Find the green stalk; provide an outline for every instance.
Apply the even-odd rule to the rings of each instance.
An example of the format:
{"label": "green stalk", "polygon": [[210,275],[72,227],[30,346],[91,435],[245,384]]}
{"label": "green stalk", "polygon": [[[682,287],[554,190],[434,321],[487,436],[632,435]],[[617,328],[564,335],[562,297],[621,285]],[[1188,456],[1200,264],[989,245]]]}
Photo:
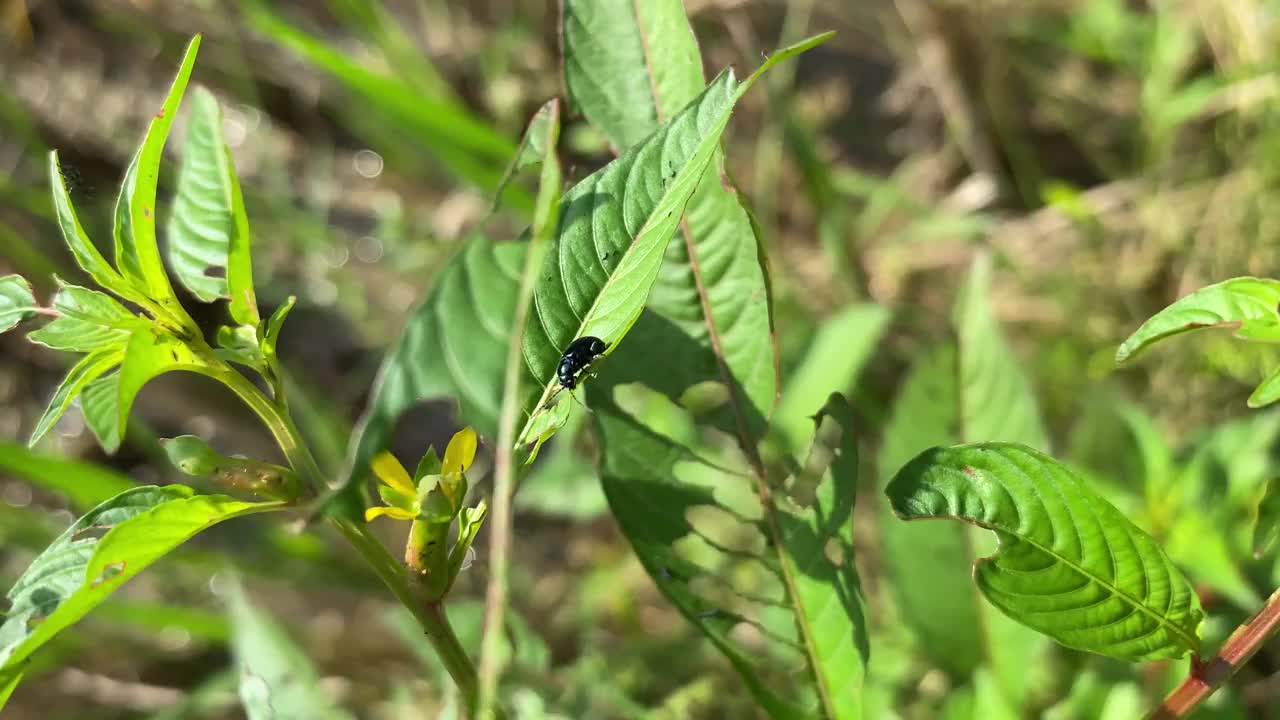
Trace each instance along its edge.
{"label": "green stalk", "polygon": [[[474,711],[477,698],[477,681],[474,666],[450,625],[440,602],[428,600],[418,586],[412,582],[404,568],[364,524],[331,516],[331,521],[394,595],[415,617],[461,692],[469,711]],[[318,494],[325,489],[322,473],[292,419],[282,406],[270,400],[244,376],[224,364],[221,369],[212,373],[253,410],[268,428],[293,469],[302,477],[310,492]]]}

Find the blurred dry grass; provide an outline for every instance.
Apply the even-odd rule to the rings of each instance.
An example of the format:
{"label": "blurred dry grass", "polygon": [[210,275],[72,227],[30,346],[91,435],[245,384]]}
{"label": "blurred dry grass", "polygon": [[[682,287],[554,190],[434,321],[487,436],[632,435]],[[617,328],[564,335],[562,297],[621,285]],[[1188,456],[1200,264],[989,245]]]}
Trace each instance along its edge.
{"label": "blurred dry grass", "polygon": [[[953,291],[975,247],[993,247],[999,259],[995,306],[1039,387],[1056,436],[1066,438],[1089,390],[1106,384],[1143,399],[1175,437],[1239,412],[1250,388],[1280,356],[1212,337],[1159,350],[1143,370],[1112,378],[1111,354],[1117,341],[1152,312],[1199,285],[1240,274],[1275,274],[1280,117],[1277,113],[1280,9],[1272,0],[1202,0],[1156,3],[1091,0],[799,3],[706,0],[687,3],[709,67],[749,64],[780,37],[834,28],[838,38],[743,104],[729,142],[730,169],[755,200],[769,240],[784,349],[800,349],[817,321],[855,298],[869,298],[897,307],[898,320],[868,374],[867,402],[886,408],[908,358],[943,332]],[[10,0],[0,4],[0,272],[23,271],[47,291],[52,273],[75,276],[50,222],[42,151],[58,146],[83,177],[77,192],[101,237],[116,181],[189,33],[207,33],[196,77],[224,100],[236,161],[252,204],[262,296],[271,304],[296,293],[305,305],[289,324],[285,352],[308,408],[306,423],[331,465],[361,404],[379,357],[439,262],[483,219],[488,195],[442,167],[433,137],[414,137],[336,79],[252,26],[247,3]],[[670,717],[748,716],[731,672],[658,597],[608,519],[578,522],[530,514],[518,518],[516,607],[549,651],[548,665],[531,681],[587,717],[634,717],[665,702]],[[490,0],[461,7],[436,0],[401,0],[372,22],[360,3],[275,3],[273,11],[324,39],[366,70],[402,75],[409,88],[446,97],[512,139],[529,113],[560,88],[553,10],[529,0]],[[101,619],[76,632],[64,649],[79,652],[71,668],[49,671],[14,698],[6,717],[84,717],[145,717],[225,667],[225,652],[217,642],[174,642]],[[380,619],[386,607],[371,588],[300,584],[312,566],[301,560],[286,583],[258,579],[276,616],[289,620],[340,696],[356,707],[387,699],[398,682],[420,692],[413,654]],[[57,450],[109,463],[143,479],[168,477],[153,438],[195,430],[234,452],[272,454],[241,410],[200,381],[181,378],[148,387],[139,410],[145,423],[117,458],[103,458],[74,417],[60,425]],[[0,436],[25,438],[65,359],[0,337]],[[3,576],[10,579],[60,521],[56,500],[39,496],[32,505],[3,506]],[[173,569],[159,587],[132,586],[130,596],[213,608],[205,580]],[[579,178],[608,158],[602,142],[577,123],[565,132],[572,171]],[[417,449],[448,436],[447,416],[415,415],[400,441]],[[405,717],[388,701],[374,717]],[[520,218],[507,216],[497,226],[515,234]]]}

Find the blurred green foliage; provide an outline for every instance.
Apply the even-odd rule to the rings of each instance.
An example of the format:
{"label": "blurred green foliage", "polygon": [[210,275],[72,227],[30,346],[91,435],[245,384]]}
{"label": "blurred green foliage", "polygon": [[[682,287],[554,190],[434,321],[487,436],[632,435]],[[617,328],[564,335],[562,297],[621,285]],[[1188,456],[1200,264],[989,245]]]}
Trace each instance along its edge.
{"label": "blurred green foliage", "polygon": [[[895,3],[688,3],[706,66],[756,67],[760,51],[824,29],[839,35],[742,103],[725,146],[726,170],[750,202],[768,258],[780,368],[800,389],[817,376],[848,391],[863,457],[853,541],[872,634],[863,714],[877,718],[1129,718],[1149,708],[1186,673],[1186,660],[1138,667],[1054,647],[1030,647],[1038,673],[984,644],[986,606],[967,576],[968,560],[988,553],[985,534],[939,543],[936,555],[904,560],[878,490],[916,452],[935,443],[995,439],[974,418],[1028,416],[965,406],[966,336],[1004,336],[986,384],[1029,388],[1037,440],[1161,544],[1194,585],[1210,618],[1202,642],[1212,649],[1280,583],[1275,549],[1254,556],[1253,514],[1274,520],[1280,414],[1246,410],[1246,400],[1280,359],[1274,348],[1207,334],[1154,348],[1136,367],[1114,372],[1114,349],[1149,316],[1193,290],[1236,276],[1274,274],[1280,245],[1277,5],[1269,0],[1188,3],[1087,0],[1017,3],[901,0]],[[254,230],[255,282],[264,317],[296,295],[300,299],[278,343],[292,408],[326,472],[335,475],[384,353],[428,289],[474,306],[496,300],[446,261],[481,227],[489,238],[516,238],[533,206],[530,185],[516,182],[496,215],[488,209],[524,121],[562,86],[555,10],[536,2],[244,3],[12,3],[0,26],[0,274],[23,273],[43,304],[62,281],[88,283],[59,241],[44,152],[60,148],[61,176],[90,238],[110,238],[114,191],[192,31],[206,32],[199,80],[216,96]],[[235,671],[246,621],[278,623],[260,657],[305,655],[315,667],[294,677],[365,718],[459,717],[461,702],[420,635],[325,530],[298,536],[254,519],[228,532],[215,530],[150,570],[40,655],[6,709],[16,717],[239,718]],[[608,514],[593,461],[599,445],[580,412],[545,451],[517,496],[506,692],[521,718],[751,717],[758,713],[730,664],[659,593]],[[23,447],[69,360],[5,334],[0,346],[0,560],[6,588],[80,512],[130,485],[181,481],[155,438],[198,434],[219,454],[281,460],[250,416],[201,378],[169,375],[142,392],[116,456],[101,454],[80,411],[65,414],[34,453]],[[1275,717],[1278,652],[1269,647],[1195,717]],[[455,429],[449,402],[429,402],[385,430],[403,458],[444,443]],[[605,163],[616,139],[571,116],[562,150],[573,181]],[[481,605],[465,601],[450,610],[466,647],[478,647]],[[183,196],[174,141],[160,174],[162,207]],[[982,298],[964,295],[976,250],[991,258]],[[989,305],[976,329],[951,311],[964,298]],[[782,433],[790,438],[804,426],[805,407],[782,404]],[[199,327],[211,334],[219,321],[175,287]],[[463,597],[483,594],[483,563],[459,577]],[[22,313],[23,291],[4,286],[0,319]],[[255,609],[241,602],[223,563],[233,556]],[[642,396],[635,402],[654,415],[672,410]]]}

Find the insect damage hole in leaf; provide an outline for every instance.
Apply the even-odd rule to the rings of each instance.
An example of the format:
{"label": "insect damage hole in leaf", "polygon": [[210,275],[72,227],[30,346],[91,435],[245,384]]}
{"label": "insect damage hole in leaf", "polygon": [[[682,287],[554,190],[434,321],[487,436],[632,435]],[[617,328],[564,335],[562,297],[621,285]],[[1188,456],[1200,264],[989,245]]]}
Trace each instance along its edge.
{"label": "insect damage hole in leaf", "polygon": [[95,580],[91,583],[91,587],[96,588],[113,578],[123,573],[127,566],[127,561],[121,560],[107,563],[103,567],[101,572]]}

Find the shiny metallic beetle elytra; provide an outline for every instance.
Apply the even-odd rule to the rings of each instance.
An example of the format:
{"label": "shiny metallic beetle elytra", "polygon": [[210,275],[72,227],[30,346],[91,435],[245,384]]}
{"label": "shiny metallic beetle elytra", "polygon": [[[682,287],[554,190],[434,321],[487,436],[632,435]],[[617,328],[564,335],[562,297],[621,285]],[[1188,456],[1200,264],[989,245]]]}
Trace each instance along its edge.
{"label": "shiny metallic beetle elytra", "polygon": [[560,384],[564,389],[573,390],[576,386],[578,378],[581,374],[593,361],[607,350],[608,345],[599,338],[592,336],[583,336],[572,341],[564,351],[557,368],[557,376]]}

